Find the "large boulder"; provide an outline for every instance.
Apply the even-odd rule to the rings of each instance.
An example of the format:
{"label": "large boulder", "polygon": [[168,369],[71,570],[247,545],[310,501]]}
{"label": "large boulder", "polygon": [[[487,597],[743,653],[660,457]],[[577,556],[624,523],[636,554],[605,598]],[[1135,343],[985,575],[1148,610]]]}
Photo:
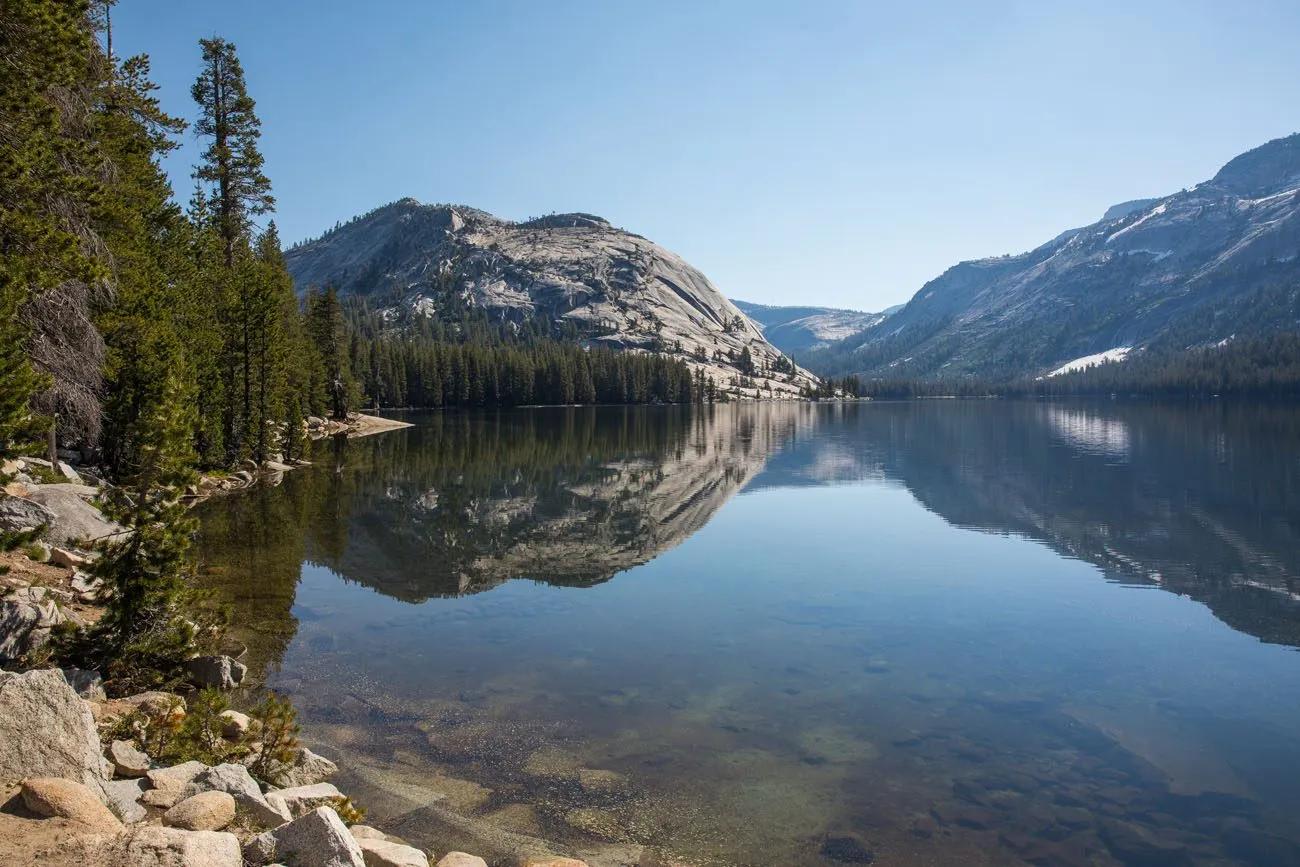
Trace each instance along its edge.
{"label": "large boulder", "polygon": [[101,801],[99,792],[94,792],[82,784],[61,778],[33,778],[23,781],[21,793],[24,805],[39,816],[64,818],[83,824],[101,833],[116,833],[122,829],[122,823]]}
{"label": "large boulder", "polygon": [[269,864],[272,857],[287,864],[313,865],[311,867],[365,867],[366,863],[361,849],[333,808],[320,807],[280,827],[254,838],[244,848],[244,858],[251,864]]}
{"label": "large boulder", "polygon": [[424,853],[413,847],[383,840],[364,838],[357,841],[362,853],[366,867],[429,867],[428,858]]}
{"label": "large boulder", "polygon": [[247,671],[246,666],[227,656],[195,656],[185,663],[190,682],[198,688],[213,687],[223,690],[233,689],[241,683]]}
{"label": "large boulder", "polygon": [[182,799],[207,791],[221,791],[232,795],[238,807],[244,810],[259,824],[273,828],[289,821],[292,817],[269,802],[254,779],[243,765],[228,763],[206,769],[195,775],[181,793]]}
{"label": "large boulder", "polygon": [[0,601],[0,661],[18,660],[39,649],[48,643],[53,628],[67,619],[57,606],[56,602],[44,588],[35,587],[18,588]]}
{"label": "large boulder", "polygon": [[231,833],[207,831],[186,831],[181,829],[154,825],[140,825],[133,828],[129,834],[122,835],[103,855],[101,864],[113,867],[243,867],[238,837]]}
{"label": "large boulder", "polygon": [[163,820],[166,825],[193,831],[218,831],[224,829],[234,821],[236,809],[235,799],[226,792],[210,791],[194,795],[178,803],[164,814]]}
{"label": "large boulder", "polygon": [[287,804],[292,816],[299,817],[322,806],[329,806],[344,798],[342,794],[334,785],[327,783],[319,783],[313,785],[289,788],[278,790],[274,793]]}
{"label": "large boulder", "polygon": [[97,488],[78,484],[39,485],[30,499],[48,509],[54,515],[54,519],[46,531],[45,537],[53,546],[74,547],[123,533],[123,527],[107,518],[89,499],[99,493]]}
{"label": "large boulder", "polygon": [[13,782],[32,777],[58,777],[82,783],[98,796],[103,792],[102,784],[108,777],[107,766],[100,752],[100,744],[94,721],[88,706],[75,692],[57,668],[23,673],[0,672],[0,782]]}
{"label": "large boulder", "polygon": [[276,786],[284,788],[291,788],[315,785],[327,780],[338,772],[338,766],[330,760],[318,755],[304,747],[298,750],[292,762],[278,766],[270,777]]}
{"label": "large boulder", "polygon": [[0,533],[30,533],[52,525],[56,519],[54,512],[34,500],[0,493]]}

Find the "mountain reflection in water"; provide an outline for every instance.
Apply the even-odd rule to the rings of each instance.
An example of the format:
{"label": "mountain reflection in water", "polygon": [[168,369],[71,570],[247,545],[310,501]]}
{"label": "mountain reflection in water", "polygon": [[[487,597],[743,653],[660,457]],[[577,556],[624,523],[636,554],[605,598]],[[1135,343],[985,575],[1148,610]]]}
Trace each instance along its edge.
{"label": "mountain reflection in water", "polygon": [[369,439],[317,443],[312,467],[287,474],[283,483],[202,504],[203,578],[232,609],[254,673],[295,697],[309,740],[343,759],[343,787],[372,808],[372,818],[422,846],[471,846],[439,811],[443,806],[512,832],[559,841],[597,865],[635,862],[633,845],[704,862],[830,864],[873,851],[879,864],[1299,864],[1300,661],[1287,651],[1243,640],[1161,589],[1195,600],[1233,629],[1270,643],[1300,647],[1300,411],[1279,406],[946,402],[555,409],[411,415],[416,427]]}

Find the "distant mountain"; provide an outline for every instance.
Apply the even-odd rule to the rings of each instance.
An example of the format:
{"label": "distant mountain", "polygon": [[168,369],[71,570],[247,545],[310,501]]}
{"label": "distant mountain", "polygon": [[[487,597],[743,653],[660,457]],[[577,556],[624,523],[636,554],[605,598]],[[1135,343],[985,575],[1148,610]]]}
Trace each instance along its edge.
{"label": "distant mountain", "polygon": [[734,304],[758,326],[767,340],[783,352],[792,354],[826,347],[835,342],[858,335],[882,322],[896,308],[880,313],[870,313],[854,310],[805,306],[774,306],[734,300]]}
{"label": "distant mountain", "polygon": [[600,217],[580,213],[555,215],[517,223],[465,206],[425,205],[408,198],[379,208],[285,254],[299,291],[332,284],[341,294],[363,295],[397,322],[404,316],[433,317],[454,325],[467,307],[484,311],[497,322],[521,324],[539,318],[556,332],[592,344],[677,357],[723,384],[737,383],[748,368],[741,356],[748,349],[754,372],[743,396],[756,397],[754,385],[763,386],[762,396],[794,397],[815,378],[794,366],[702,273],[671,252],[638,235],[614,227]]}
{"label": "distant mountain", "polygon": [[1098,223],[1068,231],[1029,253],[959,263],[925,286],[883,325],[841,342],[806,359],[821,374],[861,373],[886,377],[1045,375],[1091,356],[1106,358],[1137,357],[1145,350],[1202,347],[1233,340],[1236,335],[1257,335],[1300,326],[1300,134],[1267,143],[1233,159],[1211,180],[1164,198],[1137,200],[1112,207]]}

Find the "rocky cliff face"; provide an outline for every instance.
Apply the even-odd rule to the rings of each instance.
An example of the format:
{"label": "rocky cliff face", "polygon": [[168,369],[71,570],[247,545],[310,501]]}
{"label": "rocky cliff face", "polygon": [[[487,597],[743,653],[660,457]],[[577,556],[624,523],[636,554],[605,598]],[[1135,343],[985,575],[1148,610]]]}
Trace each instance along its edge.
{"label": "rocky cliff face", "polygon": [[[701,273],[672,252],[589,214],[563,214],[516,224],[468,207],[422,204],[408,198],[380,208],[285,254],[299,290],[332,284],[343,294],[366,295],[381,307],[433,317],[448,315],[466,305],[487,311],[495,320],[520,323],[539,316],[556,326],[571,326],[583,340],[626,350],[653,352],[680,358],[725,386],[734,384],[740,397],[760,396],[793,397],[814,379],[804,371],[776,372],[783,354]],[[746,388],[738,359],[747,347],[757,370]]]}
{"label": "rocky cliff face", "polygon": [[824,348],[836,342],[859,335],[883,322],[894,310],[874,313],[843,309],[818,307],[764,305],[737,300],[734,304],[760,328],[765,338],[780,350],[790,354]]}
{"label": "rocky cliff face", "polygon": [[1300,139],[1299,135],[1271,142],[1231,160],[1212,180],[1160,199],[1139,200],[1115,206],[1097,223],[1065,233],[1025,254],[960,263],[923,287],[887,324],[835,347],[833,372],[852,370],[890,376],[1046,374],[1076,359],[1121,348],[1166,347],[1180,349],[1300,325],[1300,218]]}

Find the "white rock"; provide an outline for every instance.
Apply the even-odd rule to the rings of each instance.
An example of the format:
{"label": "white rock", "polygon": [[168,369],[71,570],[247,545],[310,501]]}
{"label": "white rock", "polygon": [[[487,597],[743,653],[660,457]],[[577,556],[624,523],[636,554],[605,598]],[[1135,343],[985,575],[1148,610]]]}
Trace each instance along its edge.
{"label": "white rock", "polygon": [[338,799],[343,797],[341,792],[333,785],[328,783],[320,783],[312,785],[277,790],[276,795],[283,799],[294,817],[299,817],[319,807],[331,805]]}
{"label": "white rock", "polygon": [[280,766],[272,776],[275,784],[283,788],[288,788],[308,786],[323,782],[338,773],[338,766],[330,760],[318,755],[304,747],[299,749],[292,763]]}
{"label": "white rock", "polygon": [[101,755],[99,739],[89,705],[80,698],[57,668],[20,673],[0,672],[0,782],[20,780],[31,777],[60,777],[82,783],[98,795],[103,792],[102,784],[108,777],[107,764]]}
{"label": "white rock", "polygon": [[89,559],[77,553],[64,548],[55,546],[51,548],[51,553],[49,559],[50,564],[58,567],[75,569],[90,563]]}
{"label": "white rock", "polygon": [[312,867],[366,867],[361,849],[335,811],[328,807],[320,807],[269,833],[274,841],[273,857],[290,864],[312,865]]}
{"label": "white rock", "polygon": [[[414,847],[382,840],[364,838],[358,841],[366,867],[429,867],[428,858],[424,853]],[[479,859],[476,867],[487,867],[486,863]],[[471,865],[463,864],[458,867],[469,867]]]}
{"label": "white rock", "polygon": [[355,839],[359,840],[364,839],[387,840],[387,835],[375,828],[362,824],[354,824],[348,828]]}

